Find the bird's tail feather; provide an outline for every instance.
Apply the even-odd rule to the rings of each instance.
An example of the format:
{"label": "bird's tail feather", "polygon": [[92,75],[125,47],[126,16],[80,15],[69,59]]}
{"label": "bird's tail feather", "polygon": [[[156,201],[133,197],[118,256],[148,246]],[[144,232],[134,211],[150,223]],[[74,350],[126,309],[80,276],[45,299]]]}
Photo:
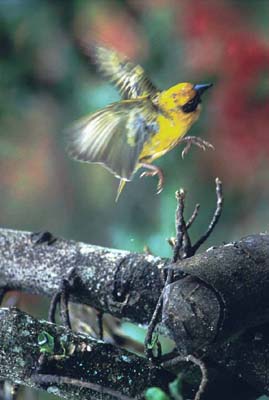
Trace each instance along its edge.
{"label": "bird's tail feather", "polygon": [[126,183],[127,183],[127,181],[123,179],[121,179],[119,184],[116,197],[115,202],[117,202],[121,193],[124,188]]}

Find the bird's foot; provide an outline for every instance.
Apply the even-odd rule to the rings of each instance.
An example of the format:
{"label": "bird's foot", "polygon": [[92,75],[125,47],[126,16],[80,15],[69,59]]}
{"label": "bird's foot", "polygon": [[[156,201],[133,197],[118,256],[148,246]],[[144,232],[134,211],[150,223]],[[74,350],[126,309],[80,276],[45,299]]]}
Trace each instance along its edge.
{"label": "bird's foot", "polygon": [[186,136],[188,137],[183,137],[180,141],[180,143],[185,142],[186,144],[181,154],[183,159],[190,149],[192,144],[197,146],[205,151],[206,149],[210,149],[214,150],[215,149],[213,145],[207,141],[206,141],[199,137],[191,136]]}
{"label": "bird's foot", "polygon": [[140,176],[140,178],[150,176],[154,176],[158,175],[159,181],[158,180],[157,190],[156,194],[160,194],[163,189],[164,181],[164,176],[162,170],[158,167],[154,165],[145,163],[141,163],[140,165],[144,168],[148,170],[149,171],[144,171]]}

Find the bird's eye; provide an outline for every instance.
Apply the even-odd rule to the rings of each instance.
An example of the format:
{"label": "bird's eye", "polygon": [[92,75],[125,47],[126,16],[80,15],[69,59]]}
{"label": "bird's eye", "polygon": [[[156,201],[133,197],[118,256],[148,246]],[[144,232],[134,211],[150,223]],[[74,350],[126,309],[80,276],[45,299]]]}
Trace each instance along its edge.
{"label": "bird's eye", "polygon": [[196,109],[198,105],[201,101],[200,97],[201,96],[197,95],[195,97],[182,106],[182,108],[183,112],[187,113],[194,112]]}

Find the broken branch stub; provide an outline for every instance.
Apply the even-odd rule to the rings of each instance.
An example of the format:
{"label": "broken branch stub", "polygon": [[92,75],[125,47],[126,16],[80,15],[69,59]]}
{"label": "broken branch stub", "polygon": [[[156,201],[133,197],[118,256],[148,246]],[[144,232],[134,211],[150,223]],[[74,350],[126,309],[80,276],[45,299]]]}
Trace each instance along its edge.
{"label": "broken branch stub", "polygon": [[[247,236],[239,241],[214,249],[210,249],[206,252],[185,260],[176,267],[171,265],[174,271],[174,282],[167,286],[165,290],[162,314],[162,321],[168,328],[177,345],[179,353],[183,355],[197,353],[200,349],[204,354],[209,353],[217,345],[245,331],[249,328],[266,322],[269,318],[269,236],[265,234]],[[182,278],[182,272],[188,275]],[[177,273],[181,274],[177,281]]]}

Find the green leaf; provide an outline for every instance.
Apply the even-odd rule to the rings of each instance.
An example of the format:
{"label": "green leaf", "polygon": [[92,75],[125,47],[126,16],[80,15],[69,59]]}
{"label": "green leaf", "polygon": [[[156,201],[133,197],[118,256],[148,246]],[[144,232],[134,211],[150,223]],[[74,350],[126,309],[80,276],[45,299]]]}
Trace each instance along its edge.
{"label": "green leaf", "polygon": [[157,345],[158,339],[158,335],[155,333],[154,332],[151,343],[148,344],[148,348],[150,349],[154,349]]}
{"label": "green leaf", "polygon": [[174,400],[183,400],[182,391],[182,383],[181,376],[178,376],[176,379],[169,384],[169,390],[171,395]]}
{"label": "green leaf", "polygon": [[39,348],[41,353],[54,354],[54,338],[48,332],[44,331],[42,331],[38,336],[38,342]]}
{"label": "green leaf", "polygon": [[157,387],[150,387],[152,388],[148,388],[145,393],[145,399],[148,400],[170,400],[169,396],[167,396],[167,394],[159,388]]}

